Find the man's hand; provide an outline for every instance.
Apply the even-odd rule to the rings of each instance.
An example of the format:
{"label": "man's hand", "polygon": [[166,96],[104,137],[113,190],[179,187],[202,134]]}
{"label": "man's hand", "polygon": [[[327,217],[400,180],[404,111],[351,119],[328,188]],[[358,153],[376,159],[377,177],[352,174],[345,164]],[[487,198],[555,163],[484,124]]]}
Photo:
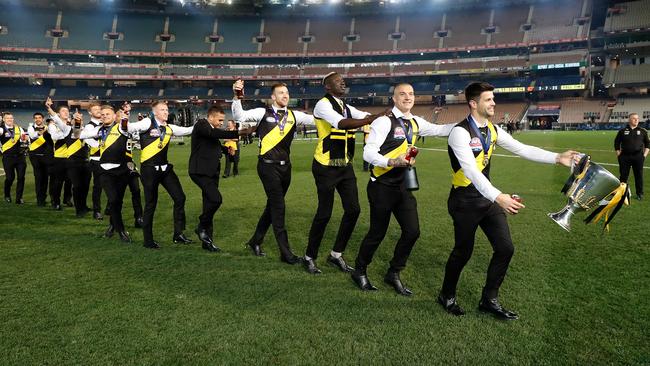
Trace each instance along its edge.
{"label": "man's hand", "polygon": [[75,121],[76,122],[81,122],[83,117],[81,113],[79,112],[78,107],[75,111],[74,115],[73,113],[73,118]]}
{"label": "man's hand", "polygon": [[561,164],[568,167],[571,167],[572,162],[576,164],[580,162],[580,153],[576,151],[570,150],[569,150],[562,153],[558,154],[556,158],[556,162],[557,164]]}
{"label": "man's hand", "polygon": [[616,150],[616,155],[618,158],[621,154],[621,150]]}
{"label": "man's hand", "polygon": [[406,154],[402,154],[396,158],[392,158],[388,160],[388,164],[386,164],[390,167],[404,167],[411,166],[415,164],[415,158],[411,158],[411,160],[409,161],[405,159]]}
{"label": "man's hand", "polygon": [[508,194],[500,193],[495,200],[496,203],[508,213],[513,215],[518,213],[520,209],[525,208],[523,204],[512,198],[512,196]]}
{"label": "man's hand", "polygon": [[238,94],[237,92],[242,90],[244,87],[244,81],[242,80],[237,80],[233,85],[234,98],[237,99],[238,99]]}

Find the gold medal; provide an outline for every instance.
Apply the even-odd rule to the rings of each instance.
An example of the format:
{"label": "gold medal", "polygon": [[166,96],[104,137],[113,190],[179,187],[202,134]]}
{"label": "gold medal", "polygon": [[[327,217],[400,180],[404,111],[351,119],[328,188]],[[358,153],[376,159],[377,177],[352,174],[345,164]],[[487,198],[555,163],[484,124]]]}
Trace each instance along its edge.
{"label": "gold medal", "polygon": [[483,161],[483,165],[484,167],[488,165],[489,161],[489,157],[485,157]]}
{"label": "gold medal", "polygon": [[161,149],[163,148],[163,143],[161,140],[158,145],[158,148]]}

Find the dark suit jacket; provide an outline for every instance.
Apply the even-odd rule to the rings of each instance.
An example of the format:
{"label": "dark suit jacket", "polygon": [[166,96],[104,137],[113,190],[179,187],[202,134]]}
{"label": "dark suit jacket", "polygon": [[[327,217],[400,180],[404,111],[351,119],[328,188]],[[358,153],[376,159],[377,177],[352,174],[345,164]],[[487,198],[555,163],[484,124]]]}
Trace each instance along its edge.
{"label": "dark suit jacket", "polygon": [[212,127],[206,119],[200,119],[194,126],[191,138],[191,152],[189,160],[189,174],[198,174],[212,177],[220,175],[220,160],[222,153],[222,146],[219,139],[233,139],[238,138],[238,131],[228,131]]}

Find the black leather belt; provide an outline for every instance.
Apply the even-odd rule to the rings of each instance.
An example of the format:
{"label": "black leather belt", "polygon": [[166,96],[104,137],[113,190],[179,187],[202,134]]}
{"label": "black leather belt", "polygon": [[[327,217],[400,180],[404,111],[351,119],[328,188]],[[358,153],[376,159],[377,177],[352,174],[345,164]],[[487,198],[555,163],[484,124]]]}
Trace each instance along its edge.
{"label": "black leather belt", "polygon": [[258,159],[264,163],[271,164],[286,165],[290,162],[289,161],[281,160],[275,160],[259,158],[261,159]]}

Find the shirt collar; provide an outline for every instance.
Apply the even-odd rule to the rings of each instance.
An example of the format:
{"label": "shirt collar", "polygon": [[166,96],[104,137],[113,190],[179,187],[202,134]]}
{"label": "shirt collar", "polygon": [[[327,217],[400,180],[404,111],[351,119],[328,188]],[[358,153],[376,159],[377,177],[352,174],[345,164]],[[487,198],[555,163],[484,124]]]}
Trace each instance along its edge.
{"label": "shirt collar", "polygon": [[287,107],[282,108],[278,108],[274,105],[272,105],[272,109],[275,111],[273,112],[277,112],[279,110],[283,110],[286,114],[287,110]]}
{"label": "shirt collar", "polygon": [[392,109],[392,113],[396,118],[400,118],[411,119],[415,117],[411,114],[410,113],[410,118],[405,116],[397,107],[393,107]]}

